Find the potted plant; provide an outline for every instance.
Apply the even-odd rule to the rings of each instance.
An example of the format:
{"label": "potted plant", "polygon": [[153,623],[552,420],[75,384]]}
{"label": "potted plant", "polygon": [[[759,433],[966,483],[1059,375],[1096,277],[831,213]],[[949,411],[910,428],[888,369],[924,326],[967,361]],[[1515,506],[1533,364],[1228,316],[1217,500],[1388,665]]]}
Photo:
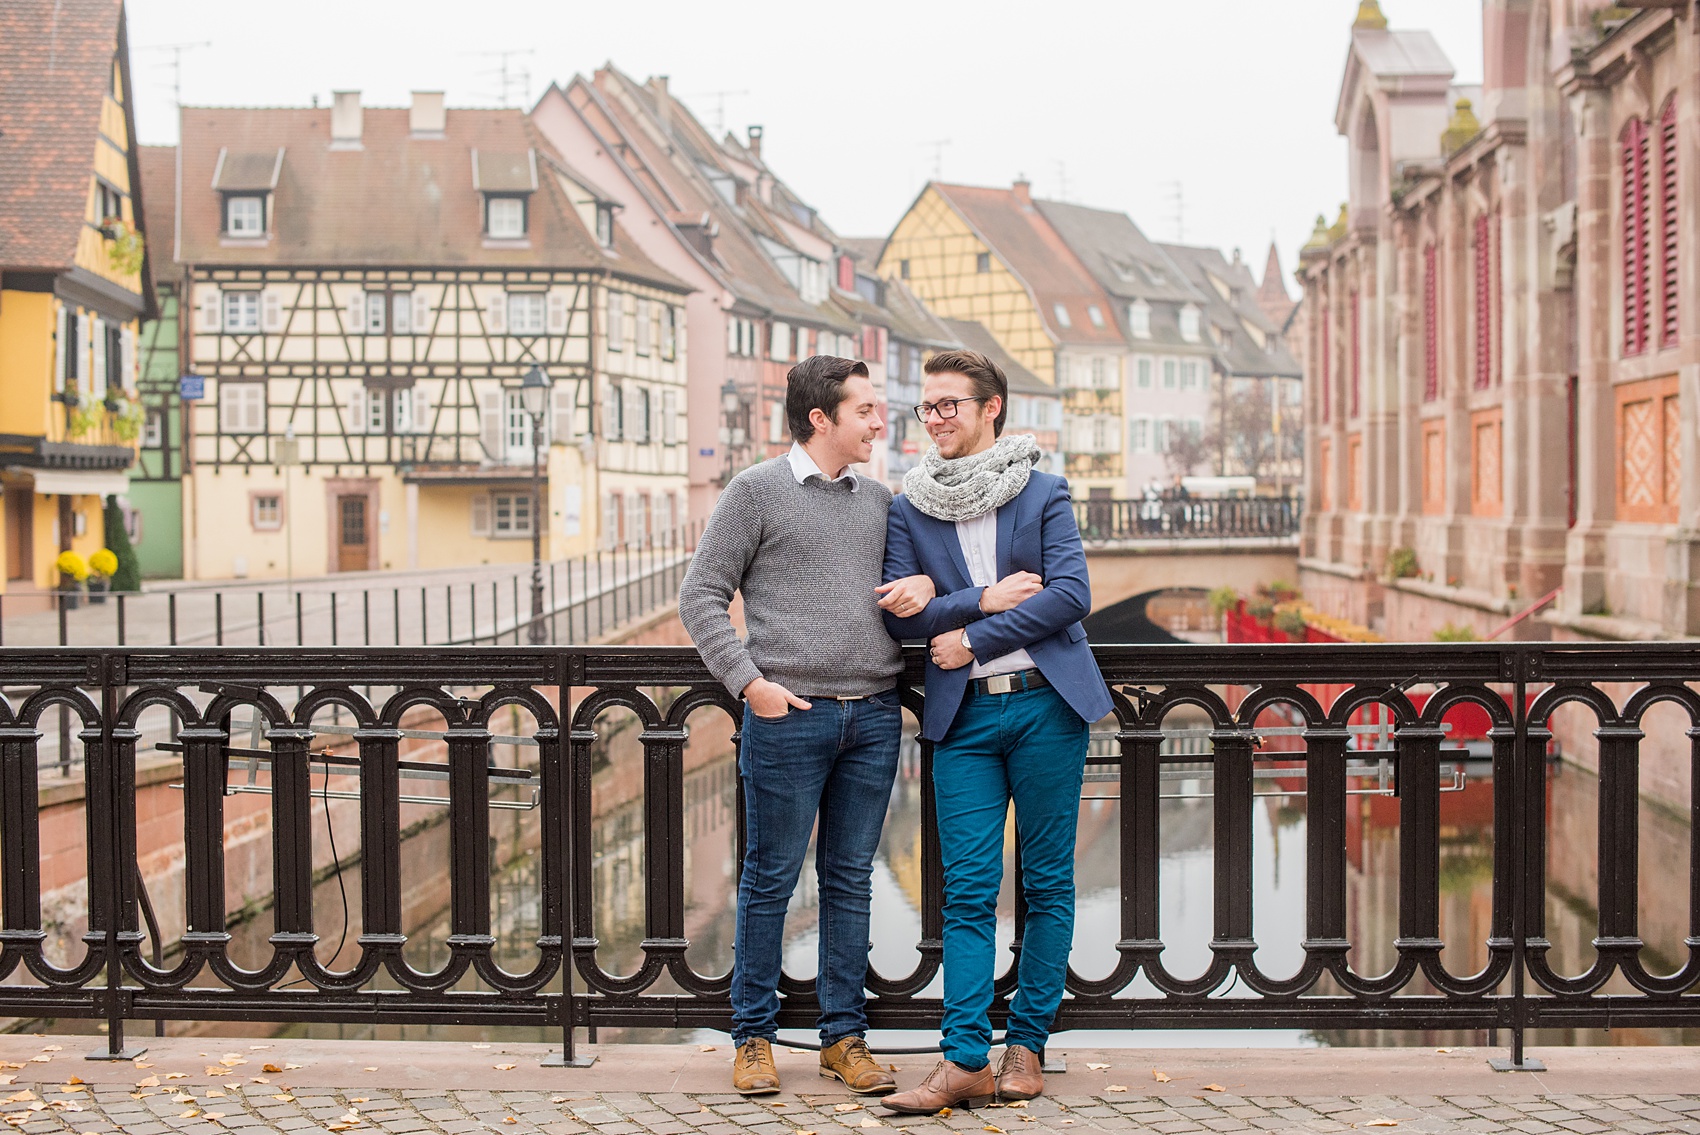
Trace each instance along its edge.
{"label": "potted plant", "polygon": [[112,551],[103,547],[90,555],[88,559],[88,573],[87,588],[90,605],[96,605],[104,603],[110,580],[116,574],[119,565],[117,555]]}
{"label": "potted plant", "polygon": [[56,567],[60,574],[60,585],[58,589],[61,597],[60,601],[65,609],[75,609],[79,606],[83,582],[89,577],[89,567],[83,557],[70,549],[60,553],[55,562]]}

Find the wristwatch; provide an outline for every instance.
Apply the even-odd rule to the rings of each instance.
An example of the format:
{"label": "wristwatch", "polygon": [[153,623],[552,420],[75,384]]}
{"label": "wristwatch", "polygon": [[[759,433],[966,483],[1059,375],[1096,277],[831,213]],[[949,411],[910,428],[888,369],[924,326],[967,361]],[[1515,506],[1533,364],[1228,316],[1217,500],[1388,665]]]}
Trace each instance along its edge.
{"label": "wristwatch", "polygon": [[964,650],[968,651],[972,656],[973,652],[970,642],[967,629],[965,628],[961,631],[960,644]]}

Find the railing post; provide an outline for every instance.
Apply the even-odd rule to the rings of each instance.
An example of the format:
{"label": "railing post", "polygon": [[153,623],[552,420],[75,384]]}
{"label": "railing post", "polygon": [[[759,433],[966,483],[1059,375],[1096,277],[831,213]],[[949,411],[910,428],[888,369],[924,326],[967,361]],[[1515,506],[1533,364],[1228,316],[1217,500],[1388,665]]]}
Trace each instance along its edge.
{"label": "railing post", "polygon": [[[1525,1038],[1530,1009],[1526,988],[1526,962],[1532,929],[1545,924],[1539,905],[1544,903],[1544,839],[1534,840],[1534,824],[1544,824],[1544,760],[1532,759],[1527,708],[1527,688],[1530,654],[1512,646],[1501,653],[1503,671],[1511,675],[1513,731],[1512,858],[1514,865],[1510,886],[1512,966],[1511,1024],[1512,1041],[1510,1059],[1489,1059],[1491,1069],[1501,1072],[1546,1070],[1543,1062],[1526,1057]],[[1501,790],[1496,782],[1494,795],[1497,802]]]}
{"label": "railing post", "polygon": [[[100,917],[106,986],[99,996],[107,1026],[107,1048],[86,1054],[92,1060],[133,1060],[146,1049],[126,1047],[124,1025],[131,997],[124,987],[124,953],[139,949],[140,936],[135,925],[135,897],[137,873],[135,869],[134,744],[139,734],[133,729],[116,732],[118,669],[124,665],[122,657],[103,653],[92,659],[98,665],[100,718],[96,728],[81,731],[85,747],[85,784],[88,795],[90,848],[89,910]],[[123,754],[116,751],[119,738],[125,742]]]}

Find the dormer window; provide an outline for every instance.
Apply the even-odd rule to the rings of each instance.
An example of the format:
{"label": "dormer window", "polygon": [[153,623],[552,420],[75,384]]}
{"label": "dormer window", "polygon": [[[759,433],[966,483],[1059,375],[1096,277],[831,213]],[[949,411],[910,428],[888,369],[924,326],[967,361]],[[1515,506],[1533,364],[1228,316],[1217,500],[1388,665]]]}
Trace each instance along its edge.
{"label": "dormer window", "polygon": [[260,195],[229,195],[225,203],[225,232],[232,237],[258,237],[264,235],[264,198]]}
{"label": "dormer window", "polygon": [[493,239],[520,239],[525,237],[527,232],[527,202],[523,196],[508,196],[486,195],[486,234]]}
{"label": "dormer window", "polygon": [[1201,333],[1200,320],[1200,311],[1196,307],[1188,306],[1181,309],[1179,319],[1180,331],[1183,339],[1188,342],[1199,342]]}
{"label": "dormer window", "polygon": [[606,204],[598,204],[596,210],[596,238],[600,246],[606,249],[612,249],[614,242],[613,206]]}
{"label": "dormer window", "polygon": [[247,152],[220,149],[212,186],[221,195],[222,235],[226,238],[240,240],[265,240],[270,227],[272,199],[279,181],[285,150],[281,147],[275,150]]}
{"label": "dormer window", "polygon": [[1136,301],[1128,307],[1128,317],[1130,333],[1136,338],[1149,339],[1151,335],[1151,308],[1143,301]]}
{"label": "dormer window", "polygon": [[1087,309],[1089,318],[1094,327],[1101,328],[1105,326],[1104,318],[1101,310],[1098,305],[1089,305]]}
{"label": "dormer window", "polygon": [[1066,330],[1072,326],[1071,319],[1068,311],[1063,303],[1058,302],[1053,305],[1053,313],[1058,326]]}

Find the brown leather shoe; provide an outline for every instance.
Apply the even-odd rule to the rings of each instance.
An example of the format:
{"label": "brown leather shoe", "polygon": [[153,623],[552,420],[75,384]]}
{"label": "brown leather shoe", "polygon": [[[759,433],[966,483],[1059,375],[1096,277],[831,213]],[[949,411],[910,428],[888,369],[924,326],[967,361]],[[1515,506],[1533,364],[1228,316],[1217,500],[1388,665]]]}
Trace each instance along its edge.
{"label": "brown leather shoe", "polygon": [[895,1079],[888,1071],[874,1060],[863,1037],[851,1035],[820,1052],[820,1076],[839,1079],[855,1093],[869,1095],[883,1095],[896,1090]]}
{"label": "brown leather shoe", "polygon": [[885,1108],[898,1113],[931,1115],[946,1107],[978,1108],[990,1103],[996,1095],[996,1082],[990,1064],[975,1072],[965,1069],[948,1060],[941,1060],[920,1086],[909,1091],[888,1096],[879,1102]]}
{"label": "brown leather shoe", "polygon": [[1037,1054],[1020,1045],[1013,1045],[1006,1048],[996,1074],[996,1093],[1001,1100],[1029,1100],[1041,1096],[1044,1086],[1041,1061]]}
{"label": "brown leather shoe", "polygon": [[746,1039],[737,1049],[733,1069],[733,1087],[741,1095],[760,1095],[773,1094],[780,1091],[780,1080],[773,1058],[770,1042],[763,1038],[754,1037]]}

